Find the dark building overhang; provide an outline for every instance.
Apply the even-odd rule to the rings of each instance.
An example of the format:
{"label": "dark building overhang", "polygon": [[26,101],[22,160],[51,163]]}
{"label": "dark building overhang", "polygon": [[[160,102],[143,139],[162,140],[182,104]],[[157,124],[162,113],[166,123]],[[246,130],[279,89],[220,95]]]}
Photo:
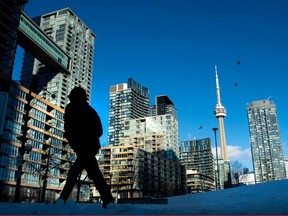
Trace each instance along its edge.
{"label": "dark building overhang", "polygon": [[53,70],[57,70],[65,73],[69,73],[70,59],[68,55],[50,38],[43,32],[35,22],[31,19],[22,11],[19,24],[18,31],[18,36],[17,43],[36,58],[48,67]]}

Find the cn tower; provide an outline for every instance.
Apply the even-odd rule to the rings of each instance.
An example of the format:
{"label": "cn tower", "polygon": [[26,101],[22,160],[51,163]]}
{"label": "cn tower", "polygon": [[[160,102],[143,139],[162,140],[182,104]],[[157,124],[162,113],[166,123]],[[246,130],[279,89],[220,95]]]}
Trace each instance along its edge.
{"label": "cn tower", "polygon": [[218,77],[217,66],[215,65],[216,83],[216,89],[217,103],[214,112],[214,116],[218,119],[220,138],[220,146],[221,158],[224,160],[229,160],[227,152],[226,141],[224,126],[224,119],[226,116],[226,111],[225,107],[221,104],[220,94],[220,90]]}

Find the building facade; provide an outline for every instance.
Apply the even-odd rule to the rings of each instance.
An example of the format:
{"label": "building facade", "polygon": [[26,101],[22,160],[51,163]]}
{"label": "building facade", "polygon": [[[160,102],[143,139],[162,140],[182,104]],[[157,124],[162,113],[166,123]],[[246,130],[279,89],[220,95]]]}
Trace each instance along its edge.
{"label": "building facade", "polygon": [[186,167],[187,183],[187,189],[188,193],[194,193],[208,191],[215,190],[215,173],[213,161],[213,158],[211,142],[209,138],[196,140],[186,141],[180,141],[180,159],[181,163]]}
{"label": "building facade", "polygon": [[[67,102],[67,95],[74,86],[81,86],[86,89],[90,101],[92,76],[92,66],[95,34],[68,8],[41,16],[35,19],[44,31],[40,32],[35,27],[34,36],[40,35],[42,43],[49,40],[49,45],[66,51],[72,60],[71,71],[64,73],[47,67],[35,58],[26,52],[22,68],[21,85],[11,80],[12,74],[11,63],[13,67],[16,43],[25,41],[29,42],[22,33],[15,37],[18,27],[18,34],[21,25],[25,31],[24,23],[34,28],[36,24],[21,11],[23,4],[28,1],[10,0],[0,2],[1,26],[0,45],[9,55],[4,56],[0,55],[0,98],[1,102],[0,119],[0,201],[42,201],[52,201],[57,198],[64,185],[67,175],[67,171],[76,157],[63,136],[64,130],[64,108]],[[72,193],[72,198],[82,200],[89,201],[89,186],[91,182],[84,171],[79,179],[81,183],[81,196],[77,197],[76,193]],[[51,37],[58,44],[51,43]],[[36,46],[31,48],[36,49]]]}
{"label": "building facade", "polygon": [[160,95],[162,96],[156,96],[156,104],[151,106],[149,111],[151,116],[153,116],[156,121],[159,122],[163,129],[166,137],[166,146],[163,146],[163,150],[165,150],[166,158],[172,160],[179,161],[180,154],[179,151],[179,135],[178,120],[177,111],[172,101],[169,97],[165,95]]}
{"label": "building facade", "polygon": [[275,180],[285,179],[286,175],[284,161],[284,157],[281,137],[276,106],[273,101],[265,100],[258,100],[246,105],[247,111],[251,147],[253,166],[255,174],[255,182],[258,183]]}
{"label": "building facade", "polygon": [[[56,69],[52,69],[47,67],[28,52],[24,52],[24,57],[21,75],[21,84],[28,88],[33,88],[32,90],[42,97],[47,99],[61,108],[64,108],[68,102],[68,96],[71,90],[76,86],[82,86],[86,91],[90,102],[91,95],[92,81],[93,64],[95,41],[96,36],[78,16],[69,8],[65,8],[60,10],[49,13],[33,18],[34,22],[39,25],[43,32],[57,44],[69,57],[71,59],[69,65],[69,72],[61,72]],[[55,97],[51,98],[51,94],[55,95]]]}
{"label": "building facade", "polygon": [[150,106],[150,114],[151,116],[155,116],[159,115],[168,114],[168,113],[173,115],[173,116],[177,118],[177,111],[175,107],[173,102],[172,101],[169,97],[165,95],[160,95],[162,96],[156,96],[155,102],[157,104]]}
{"label": "building facade", "polygon": [[124,83],[110,86],[109,109],[108,132],[108,145],[114,146],[119,145],[120,139],[124,136],[123,131],[125,127],[125,121],[127,120],[139,118],[148,116],[149,104],[149,89],[141,85],[131,78],[129,78],[128,83]]}
{"label": "building facade", "polygon": [[2,0],[0,3],[0,60],[0,72],[1,76],[8,80],[12,79],[12,75],[17,44],[17,35],[19,23],[20,15],[23,7],[29,0]]}
{"label": "building facade", "polygon": [[254,172],[249,173],[243,174],[239,176],[239,184],[242,185],[251,185],[255,184],[255,177]]}
{"label": "building facade", "polygon": [[135,119],[127,120],[124,122],[125,126],[123,132],[123,138],[120,138],[120,144],[133,144],[138,147],[162,157],[170,160],[179,161],[179,146],[177,142],[178,140],[178,121],[172,115],[168,114],[153,116]]}
{"label": "building facade", "polygon": [[[7,96],[5,107],[5,117],[0,121],[4,123],[2,132],[0,135],[0,187],[1,201],[14,201],[17,185],[17,178],[20,177],[20,196],[18,200],[32,202],[43,201],[52,201],[57,198],[64,185],[69,167],[76,158],[75,154],[66,141],[63,136],[64,130],[64,110],[53,104],[22,86],[12,82],[5,88],[10,88],[5,92],[1,92]],[[86,199],[89,199],[89,186],[85,185],[82,189],[86,187],[87,195]],[[23,148],[23,154],[20,153]]]}
{"label": "building facade", "polygon": [[[108,141],[108,145],[117,145],[125,143],[137,142],[137,146],[142,146],[146,151],[155,152],[165,158],[170,160],[179,161],[179,146],[178,123],[177,112],[172,101],[170,100],[168,96],[156,96],[156,105],[149,106],[149,93],[148,89],[142,86],[131,79],[129,79],[128,84],[119,84],[110,88],[110,99]],[[152,149],[147,148],[148,144],[157,142],[157,147],[155,144]]]}
{"label": "building facade", "polygon": [[226,189],[232,187],[231,171],[230,162],[229,160],[218,159],[218,161],[215,161],[214,166],[215,166],[216,174],[215,172],[216,178],[216,184],[218,189]]}
{"label": "building facade", "polygon": [[153,117],[145,117],[141,118],[128,120],[125,121],[125,127],[123,132],[124,136],[120,139],[120,145],[133,145],[137,147],[147,151],[151,153],[160,153],[161,149],[167,148],[166,147],[166,143],[167,143],[165,134],[165,130],[157,120]]}
{"label": "building facade", "polygon": [[[107,176],[111,175],[111,184],[114,192],[119,191],[115,195],[116,198],[127,198],[135,196],[141,197],[144,196],[160,196],[177,194],[185,192],[185,174],[183,171],[184,167],[179,162],[178,124],[177,113],[173,103],[167,96],[160,96],[156,97],[156,105],[149,106],[149,90],[130,78],[128,84],[124,83],[116,85],[110,87],[109,116],[108,143],[108,147],[103,148],[103,156],[108,155],[103,166],[104,172]],[[142,177],[136,180],[137,184],[137,190],[132,188],[134,184],[127,176],[135,175],[135,173],[129,174],[129,165],[131,170],[136,169],[137,176]],[[139,167],[135,167],[135,163],[141,162]],[[134,159],[133,166],[129,163]],[[124,186],[129,183],[130,187]],[[170,174],[166,169],[171,170]]]}
{"label": "building facade", "polygon": [[[102,147],[98,159],[101,168],[107,181],[110,184],[113,196],[117,199],[126,198],[132,198],[149,196],[156,197],[163,197],[175,195],[185,194],[186,190],[186,184],[185,167],[179,163],[169,160],[163,158],[132,145],[123,145]],[[99,198],[99,194],[95,193],[93,198],[95,199]]]}

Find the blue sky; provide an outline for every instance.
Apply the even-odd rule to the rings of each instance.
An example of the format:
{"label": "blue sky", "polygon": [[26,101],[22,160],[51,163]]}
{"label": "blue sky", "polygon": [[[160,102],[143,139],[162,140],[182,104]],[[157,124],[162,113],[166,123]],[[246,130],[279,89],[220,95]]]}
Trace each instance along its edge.
{"label": "blue sky", "polygon": [[[218,127],[218,123],[213,114],[216,104],[216,98],[214,65],[217,63],[221,94],[221,101],[227,110],[227,115],[224,121],[228,151],[231,161],[238,160],[244,165],[252,169],[246,104],[256,100],[268,99],[273,100],[277,107],[285,158],[288,159],[287,148],[288,136],[287,115],[288,105],[287,90],[288,28],[288,1],[284,0],[152,0],[84,0],[80,1],[62,0],[29,0],[25,7],[25,11],[28,16],[32,17],[67,7],[71,8],[96,35],[93,72],[92,101],[91,105],[96,109],[101,117],[105,132],[101,140],[103,145],[107,144],[109,98],[109,86],[126,82],[131,77],[150,90],[150,103],[155,104],[155,96],[166,95],[173,101],[178,112],[180,141],[210,137],[214,146],[214,136],[213,127]],[[18,48],[14,71],[14,77],[16,80],[21,67],[22,49]]]}

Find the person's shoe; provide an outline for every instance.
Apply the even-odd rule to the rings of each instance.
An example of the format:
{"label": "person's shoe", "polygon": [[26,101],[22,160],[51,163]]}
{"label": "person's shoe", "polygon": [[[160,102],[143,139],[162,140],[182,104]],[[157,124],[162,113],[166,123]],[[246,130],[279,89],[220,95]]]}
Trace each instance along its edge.
{"label": "person's shoe", "polygon": [[59,205],[64,205],[65,204],[65,200],[61,198],[59,198],[53,202],[54,204]]}
{"label": "person's shoe", "polygon": [[113,197],[108,200],[103,201],[103,205],[102,206],[103,208],[107,208],[108,204],[113,203],[114,203],[114,198]]}

